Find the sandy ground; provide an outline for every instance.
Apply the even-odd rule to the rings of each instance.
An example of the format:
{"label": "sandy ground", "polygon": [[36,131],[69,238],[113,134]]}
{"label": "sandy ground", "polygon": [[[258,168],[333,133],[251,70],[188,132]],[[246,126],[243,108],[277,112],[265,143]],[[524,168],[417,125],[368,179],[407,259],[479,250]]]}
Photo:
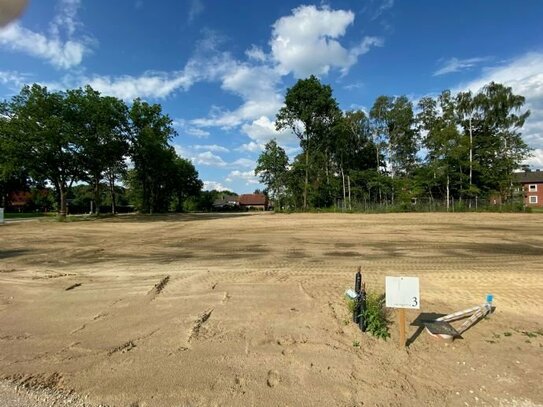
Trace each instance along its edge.
{"label": "sandy ground", "polygon": [[[77,397],[81,405],[140,406],[416,406],[420,405],[451,406],[543,406],[543,216],[535,214],[399,214],[377,215],[323,214],[269,214],[189,215],[154,217],[128,217],[61,224],[49,221],[13,223],[0,228],[0,405],[71,405]],[[391,325],[392,338],[385,342],[363,334],[352,324],[342,295],[351,285],[358,265],[370,289],[383,291],[385,275],[419,276],[421,284],[421,312],[447,313],[482,303],[487,293],[495,294],[496,313],[468,331],[450,346],[436,341],[410,325],[411,345],[406,349],[399,348],[397,323]],[[408,321],[413,321],[420,311],[408,311]],[[43,391],[53,393],[56,398],[40,397]]]}

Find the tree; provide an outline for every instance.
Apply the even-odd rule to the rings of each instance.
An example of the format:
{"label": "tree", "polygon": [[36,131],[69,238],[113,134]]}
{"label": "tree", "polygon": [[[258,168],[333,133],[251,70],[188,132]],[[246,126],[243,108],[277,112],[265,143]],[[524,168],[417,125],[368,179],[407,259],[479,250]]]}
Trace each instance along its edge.
{"label": "tree", "polygon": [[128,152],[129,143],[128,110],[123,101],[113,97],[104,97],[87,85],[84,89],[68,90],[66,100],[67,106],[70,116],[70,120],[74,122],[74,129],[77,133],[76,137],[80,146],[80,154],[81,168],[84,172],[84,178],[91,184],[93,191],[94,211],[98,214],[101,203],[100,182],[106,177],[108,181],[112,205],[112,213],[115,213],[115,180],[125,168],[124,159]]}
{"label": "tree", "polygon": [[275,139],[268,142],[265,146],[264,150],[260,155],[257,161],[257,165],[255,169],[255,175],[259,176],[260,182],[266,185],[272,196],[277,202],[279,209],[282,209],[282,200],[286,187],[286,178],[289,162],[284,149],[278,145]]}
{"label": "tree", "polygon": [[351,175],[351,171],[362,171],[376,166],[375,161],[377,159],[374,153],[375,149],[372,138],[369,120],[363,111],[360,110],[356,111],[349,111],[339,117],[334,126],[334,136],[332,140],[332,152],[335,163],[341,176],[344,206],[347,201],[348,196],[349,207],[351,207],[350,187]]}
{"label": "tree", "polygon": [[6,127],[4,137],[9,140],[4,145],[10,146],[11,156],[11,162],[21,166],[27,170],[29,175],[36,181],[49,181],[54,186],[57,197],[58,208],[60,217],[66,217],[66,193],[74,182],[82,179],[81,158],[76,136],[75,124],[67,110],[65,101],[66,95],[61,92],[49,92],[46,87],[35,84],[31,86],[24,86],[19,95],[14,96],[7,105],[6,112],[9,123]]}
{"label": "tree", "polygon": [[173,147],[168,142],[175,134],[170,117],[162,113],[161,106],[156,104],[151,105],[136,98],[130,110],[133,142],[130,151],[131,157],[135,167],[127,173],[127,181],[130,185],[131,193],[139,208],[145,212],[151,213],[168,211],[173,199],[177,199],[176,209],[181,210],[185,199],[200,192],[202,184],[192,163],[182,158],[178,157]]}
{"label": "tree", "polygon": [[520,130],[530,114],[530,110],[522,111],[525,101],[524,97],[513,93],[511,88],[497,83],[491,82],[483,88],[476,97],[478,106],[481,113],[480,118],[474,129],[474,158],[479,164],[479,182],[482,188],[488,191],[498,191],[503,198],[512,195],[513,178],[513,171],[519,168],[521,162],[529,155],[530,150],[522,139]]}
{"label": "tree", "polygon": [[174,159],[175,172],[173,189],[176,200],[176,204],[175,206],[177,211],[183,211],[185,200],[192,196],[198,196],[203,186],[203,182],[199,179],[199,175],[192,162],[186,159],[176,156]]}
{"label": "tree", "polygon": [[329,134],[334,122],[339,115],[339,109],[336,101],[332,95],[331,86],[322,84],[314,75],[307,79],[299,80],[293,87],[288,89],[285,98],[284,106],[279,111],[276,118],[276,130],[288,128],[300,139],[305,156],[305,174],[303,198],[303,208],[307,210],[310,161],[310,154],[315,147],[312,143],[315,138],[324,139],[324,135]]}

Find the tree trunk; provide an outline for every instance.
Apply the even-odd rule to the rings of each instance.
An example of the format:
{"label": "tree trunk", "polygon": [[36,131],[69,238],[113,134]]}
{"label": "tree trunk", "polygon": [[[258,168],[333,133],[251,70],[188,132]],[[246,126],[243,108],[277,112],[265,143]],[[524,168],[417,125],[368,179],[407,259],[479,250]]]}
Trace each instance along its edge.
{"label": "tree trunk", "polygon": [[447,209],[447,213],[449,210],[450,195],[449,184],[449,175],[447,175],[446,193],[447,199],[447,203],[446,205]]}
{"label": "tree trunk", "polygon": [[59,216],[64,219],[66,218],[67,212],[66,191],[66,190],[65,186],[61,183],[59,183],[59,195],[60,199]]}
{"label": "tree trunk", "polygon": [[349,210],[352,210],[351,197],[351,191],[350,176],[347,176],[348,184],[348,190],[349,206]]}
{"label": "tree trunk", "polygon": [[116,199],[115,188],[114,177],[110,177],[109,181],[110,187],[111,205],[111,209],[113,216],[116,212]]}
{"label": "tree trunk", "polygon": [[342,178],[343,194],[343,202],[342,209],[345,210],[346,208],[346,192],[345,177],[343,167],[342,165],[340,169]]}
{"label": "tree trunk", "polygon": [[469,121],[469,133],[470,139],[469,160],[470,165],[469,172],[469,177],[470,193],[471,191],[472,181],[473,161],[473,146],[472,125],[472,118],[470,114]]}
{"label": "tree trunk", "polygon": [[100,211],[100,188],[99,179],[100,178],[96,177],[94,178],[93,187],[94,203],[95,203],[94,207],[94,211],[96,215],[98,215]]}
{"label": "tree trunk", "polygon": [[306,148],[305,161],[305,181],[304,186],[303,207],[305,211],[307,208],[307,200],[308,180],[309,160],[309,147],[307,144]]}

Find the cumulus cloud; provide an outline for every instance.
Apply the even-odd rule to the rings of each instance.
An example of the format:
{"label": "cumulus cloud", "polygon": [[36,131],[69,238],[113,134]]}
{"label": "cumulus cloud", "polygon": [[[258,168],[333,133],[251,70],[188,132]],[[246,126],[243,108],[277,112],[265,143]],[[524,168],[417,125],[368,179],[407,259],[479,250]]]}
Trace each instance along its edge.
{"label": "cumulus cloud", "polygon": [[73,37],[80,24],[77,18],[77,12],[80,5],[80,0],[61,0],[58,7],[59,11],[51,23],[47,33],[36,32],[24,27],[19,23],[14,23],[0,30],[0,46],[15,52],[21,52],[31,56],[43,59],[55,67],[61,69],[67,69],[81,64],[84,55],[90,51],[91,40],[86,37],[77,39]]}
{"label": "cumulus cloud", "polygon": [[432,76],[438,76],[470,69],[473,68],[483,62],[487,61],[489,58],[484,57],[479,57],[464,59],[460,59],[453,57],[443,62],[441,68],[434,72]]}
{"label": "cumulus cloud", "polygon": [[255,161],[250,159],[244,158],[240,158],[229,164],[229,166],[236,168],[242,167],[249,168],[254,168],[255,166]]}
{"label": "cumulus cloud", "polygon": [[204,180],[203,183],[203,190],[210,191],[214,190],[219,191],[225,191],[229,189],[225,187],[219,182],[215,181]]}
{"label": "cumulus cloud", "polygon": [[338,68],[345,72],[357,61],[358,56],[364,54],[373,46],[382,45],[382,40],[374,37],[365,37],[357,47],[348,49],[341,45],[338,39],[345,35],[347,29],[354,21],[354,13],[346,10],[332,10],[326,7],[320,9],[314,6],[301,6],[292,10],[292,15],[282,17],[274,23],[270,44],[273,57],[278,65],[278,69],[284,74],[292,73],[299,78],[314,74],[319,75],[326,74],[333,68]]}
{"label": "cumulus cloud", "polygon": [[459,85],[455,91],[464,90],[470,90],[475,93],[488,83],[492,81],[512,87],[513,91],[517,94],[525,96],[526,100],[525,108],[530,109],[531,113],[522,130],[524,140],[531,147],[535,149],[534,156],[524,163],[539,167],[543,167],[543,53],[539,52],[532,52],[520,56],[498,66],[488,67],[484,68],[482,75],[472,81]]}
{"label": "cumulus cloud", "polygon": [[259,182],[258,178],[254,175],[254,171],[245,171],[245,172],[237,170],[235,170],[230,172],[225,180],[228,182],[233,182],[236,180],[241,180],[245,182],[245,185],[258,184],[259,184]]}
{"label": "cumulus cloud", "polygon": [[243,144],[236,149],[238,151],[250,152],[251,153],[259,152],[264,149],[264,145],[251,141],[251,142]]}
{"label": "cumulus cloud", "polygon": [[297,142],[297,138],[291,131],[287,130],[277,131],[275,128],[275,123],[266,116],[263,116],[249,123],[244,124],[241,130],[257,144],[262,146],[272,139],[276,139],[279,144],[284,146],[298,143]]}

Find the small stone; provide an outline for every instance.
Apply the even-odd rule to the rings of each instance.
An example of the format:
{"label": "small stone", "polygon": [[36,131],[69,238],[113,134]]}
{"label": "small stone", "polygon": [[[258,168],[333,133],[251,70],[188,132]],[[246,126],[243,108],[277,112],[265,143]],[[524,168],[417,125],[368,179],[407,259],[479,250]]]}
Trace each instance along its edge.
{"label": "small stone", "polygon": [[274,370],[271,370],[268,372],[267,385],[272,388],[277,386],[278,385],[280,381],[280,377],[278,372]]}

